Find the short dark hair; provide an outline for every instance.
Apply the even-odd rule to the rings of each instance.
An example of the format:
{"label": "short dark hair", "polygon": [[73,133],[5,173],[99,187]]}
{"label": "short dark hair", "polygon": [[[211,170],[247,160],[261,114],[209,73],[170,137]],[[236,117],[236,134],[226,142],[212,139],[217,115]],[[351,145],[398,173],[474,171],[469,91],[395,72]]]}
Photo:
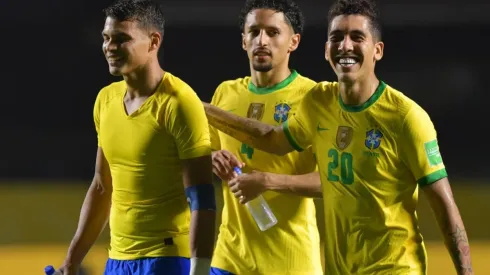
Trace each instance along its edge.
{"label": "short dark hair", "polygon": [[288,0],[247,0],[244,7],[242,8],[241,13],[239,19],[240,29],[243,30],[247,16],[251,11],[258,9],[269,9],[274,10],[278,12],[282,12],[288,24],[291,26],[295,33],[302,34],[304,26],[304,17],[298,5],[294,1]]}
{"label": "short dark hair", "polygon": [[134,20],[138,22],[144,28],[153,28],[159,31],[163,37],[164,31],[165,22],[161,6],[157,2],[150,0],[117,0],[103,10],[103,11],[107,17],[111,17],[120,21]]}
{"label": "short dark hair", "polygon": [[334,18],[341,15],[361,15],[366,17],[370,20],[372,34],[375,40],[380,41],[381,39],[381,25],[379,19],[379,11],[374,0],[338,0],[330,7],[328,14],[328,28],[330,28],[331,23]]}

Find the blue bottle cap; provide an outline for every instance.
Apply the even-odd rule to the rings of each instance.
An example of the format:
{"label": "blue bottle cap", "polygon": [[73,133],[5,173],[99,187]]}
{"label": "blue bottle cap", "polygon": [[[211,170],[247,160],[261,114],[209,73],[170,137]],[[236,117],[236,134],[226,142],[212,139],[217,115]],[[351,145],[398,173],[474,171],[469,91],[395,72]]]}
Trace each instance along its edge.
{"label": "blue bottle cap", "polygon": [[242,173],[241,169],[238,167],[234,167],[234,171],[239,175],[243,174]]}
{"label": "blue bottle cap", "polygon": [[55,269],[53,266],[49,265],[50,266],[46,266],[44,270],[46,275],[50,275],[54,274],[56,270]]}

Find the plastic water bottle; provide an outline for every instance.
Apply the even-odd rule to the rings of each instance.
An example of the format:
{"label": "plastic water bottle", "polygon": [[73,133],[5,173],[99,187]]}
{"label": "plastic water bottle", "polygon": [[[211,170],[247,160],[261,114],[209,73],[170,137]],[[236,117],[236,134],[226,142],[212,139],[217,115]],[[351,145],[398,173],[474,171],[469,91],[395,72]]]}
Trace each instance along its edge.
{"label": "plastic water bottle", "polygon": [[49,265],[50,266],[46,266],[44,270],[46,275],[62,275],[64,274],[60,271],[56,270],[53,266]]}
{"label": "plastic water bottle", "polygon": [[[258,197],[250,201],[245,204],[260,230],[265,231],[277,224],[277,219],[262,195],[259,195]],[[239,167],[235,167],[234,170],[239,176],[243,173]]]}

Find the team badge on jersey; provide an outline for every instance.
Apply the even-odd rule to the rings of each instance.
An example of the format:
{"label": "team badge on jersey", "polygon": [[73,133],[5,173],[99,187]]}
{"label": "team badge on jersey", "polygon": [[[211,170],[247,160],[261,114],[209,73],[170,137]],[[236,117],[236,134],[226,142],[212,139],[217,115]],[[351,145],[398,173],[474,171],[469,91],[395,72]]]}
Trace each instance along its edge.
{"label": "team badge on jersey", "polygon": [[252,118],[257,120],[261,120],[263,116],[264,112],[264,106],[266,106],[262,103],[251,103],[248,109],[247,116],[248,118]]}
{"label": "team badge on jersey", "polygon": [[342,150],[348,147],[350,144],[352,140],[353,134],[353,130],[351,127],[345,126],[339,126],[337,131],[336,142],[337,147],[341,150]]}
{"label": "team badge on jersey", "polygon": [[274,119],[276,122],[280,123],[285,122],[288,118],[289,112],[291,109],[291,107],[286,103],[280,103],[275,106]]}
{"label": "team badge on jersey", "polygon": [[376,149],[380,146],[383,135],[379,129],[372,129],[366,132],[365,146],[369,149],[372,150]]}

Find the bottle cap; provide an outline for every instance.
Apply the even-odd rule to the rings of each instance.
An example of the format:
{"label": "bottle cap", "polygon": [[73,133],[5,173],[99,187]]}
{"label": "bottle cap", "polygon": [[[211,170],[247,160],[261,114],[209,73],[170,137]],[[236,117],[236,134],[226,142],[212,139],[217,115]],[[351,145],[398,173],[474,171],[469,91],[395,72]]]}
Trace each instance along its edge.
{"label": "bottle cap", "polygon": [[50,266],[46,266],[44,270],[46,275],[51,275],[55,273],[55,268],[53,266],[49,265]]}
{"label": "bottle cap", "polygon": [[234,171],[239,175],[243,173],[242,172],[240,168],[238,167],[234,167]]}

